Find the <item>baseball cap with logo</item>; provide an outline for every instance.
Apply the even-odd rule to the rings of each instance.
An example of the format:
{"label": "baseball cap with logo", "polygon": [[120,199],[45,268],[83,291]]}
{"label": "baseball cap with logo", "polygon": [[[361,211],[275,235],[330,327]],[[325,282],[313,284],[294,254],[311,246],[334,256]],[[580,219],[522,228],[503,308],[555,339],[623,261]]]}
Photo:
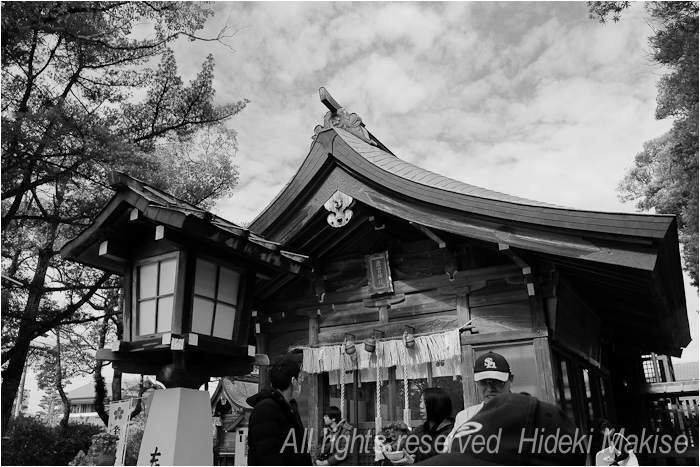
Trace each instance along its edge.
{"label": "baseball cap with logo", "polygon": [[501,394],[485,404],[483,408],[473,417],[458,427],[449,452],[433,456],[419,465],[585,465],[589,443],[584,433],[578,429],[562,410],[551,404],[540,401],[536,397],[515,393]]}
{"label": "baseball cap with logo", "polygon": [[484,379],[495,379],[501,381],[507,381],[509,378],[511,373],[509,364],[504,357],[499,354],[492,352],[487,352],[477,358],[474,368],[474,380],[478,382]]}

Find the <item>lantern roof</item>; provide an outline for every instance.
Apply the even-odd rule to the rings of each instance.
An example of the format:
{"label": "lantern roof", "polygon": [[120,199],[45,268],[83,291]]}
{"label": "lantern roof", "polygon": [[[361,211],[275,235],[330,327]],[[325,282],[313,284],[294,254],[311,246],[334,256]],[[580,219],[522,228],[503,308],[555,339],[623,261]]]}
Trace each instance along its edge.
{"label": "lantern roof", "polygon": [[308,263],[308,257],[280,248],[280,244],[266,239],[243,227],[118,171],[112,171],[109,176],[110,185],[116,192],[91,225],[61,248],[61,254],[64,258],[119,275],[123,274],[123,262],[128,259],[128,252],[133,250],[143,241],[144,235],[151,235],[155,226],[164,226],[171,231],[176,242],[186,245],[204,244],[218,252],[235,257],[238,263],[256,271],[260,277],[272,277],[274,271],[307,277],[312,275],[312,268]]}

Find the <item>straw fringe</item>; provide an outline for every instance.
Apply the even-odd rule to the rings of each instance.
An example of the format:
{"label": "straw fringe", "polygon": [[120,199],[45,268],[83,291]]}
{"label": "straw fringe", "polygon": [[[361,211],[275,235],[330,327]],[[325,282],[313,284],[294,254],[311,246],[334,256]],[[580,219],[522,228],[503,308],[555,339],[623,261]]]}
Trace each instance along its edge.
{"label": "straw fringe", "polygon": [[[422,363],[452,360],[456,363],[461,361],[460,330],[456,329],[415,337],[415,347],[403,353],[404,344],[402,339],[377,341],[377,353],[381,367],[390,367],[404,364],[404,357],[407,365],[414,366]],[[362,343],[356,343],[356,352],[352,355],[347,355],[344,350],[344,345],[335,345],[316,347],[301,346],[292,348],[292,350],[303,350],[303,360],[302,369],[306,372],[312,374],[341,370],[341,358],[344,358],[344,369],[365,369],[377,366],[372,360],[373,353],[367,352]]]}

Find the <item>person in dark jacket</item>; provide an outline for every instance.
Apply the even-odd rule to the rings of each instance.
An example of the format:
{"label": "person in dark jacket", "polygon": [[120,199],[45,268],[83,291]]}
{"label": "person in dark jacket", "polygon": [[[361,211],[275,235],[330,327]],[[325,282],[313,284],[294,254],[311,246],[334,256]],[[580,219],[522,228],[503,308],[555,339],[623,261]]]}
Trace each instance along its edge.
{"label": "person in dark jacket", "polygon": [[272,388],[263,390],[247,399],[248,404],[254,408],[249,420],[248,449],[248,465],[313,465],[305,441],[306,440],[304,427],[298,411],[296,400],[301,390],[300,366],[291,360],[284,360],[272,366],[270,373],[270,380]]}
{"label": "person in dark jacket", "polygon": [[414,429],[413,434],[417,436],[420,442],[419,446],[415,453],[415,461],[419,462],[441,453],[445,450],[445,444],[448,436],[452,430],[455,422],[450,418],[452,413],[452,402],[447,392],[440,388],[426,388],[422,395],[420,402],[420,416],[425,422]]}
{"label": "person in dark jacket", "polygon": [[320,448],[316,465],[321,466],[352,465],[353,427],[343,419],[340,409],[334,406],[331,406],[326,409],[324,417],[324,428],[322,437],[319,444]]}
{"label": "person in dark jacket", "polygon": [[408,465],[425,460],[441,453],[445,450],[447,438],[454,426],[454,422],[451,418],[452,408],[452,403],[448,394],[442,388],[426,388],[420,399],[420,416],[424,423],[413,430],[412,434],[408,436],[403,448],[403,455],[397,452],[384,460],[381,465]]}

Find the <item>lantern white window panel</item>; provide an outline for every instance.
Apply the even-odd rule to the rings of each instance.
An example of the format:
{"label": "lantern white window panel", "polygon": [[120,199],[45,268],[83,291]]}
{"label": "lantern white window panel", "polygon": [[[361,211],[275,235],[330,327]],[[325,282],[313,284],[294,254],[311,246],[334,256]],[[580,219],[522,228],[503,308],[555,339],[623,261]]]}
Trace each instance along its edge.
{"label": "lantern white window panel", "polygon": [[235,323],[235,318],[241,277],[241,273],[200,258],[197,261],[195,278],[194,297],[192,315],[192,332],[224,339],[232,340]]}
{"label": "lantern white window panel", "polygon": [[172,327],[173,304],[177,271],[177,257],[170,257],[147,260],[141,264],[136,264],[136,304],[133,322],[136,336],[141,336],[171,331]]}

